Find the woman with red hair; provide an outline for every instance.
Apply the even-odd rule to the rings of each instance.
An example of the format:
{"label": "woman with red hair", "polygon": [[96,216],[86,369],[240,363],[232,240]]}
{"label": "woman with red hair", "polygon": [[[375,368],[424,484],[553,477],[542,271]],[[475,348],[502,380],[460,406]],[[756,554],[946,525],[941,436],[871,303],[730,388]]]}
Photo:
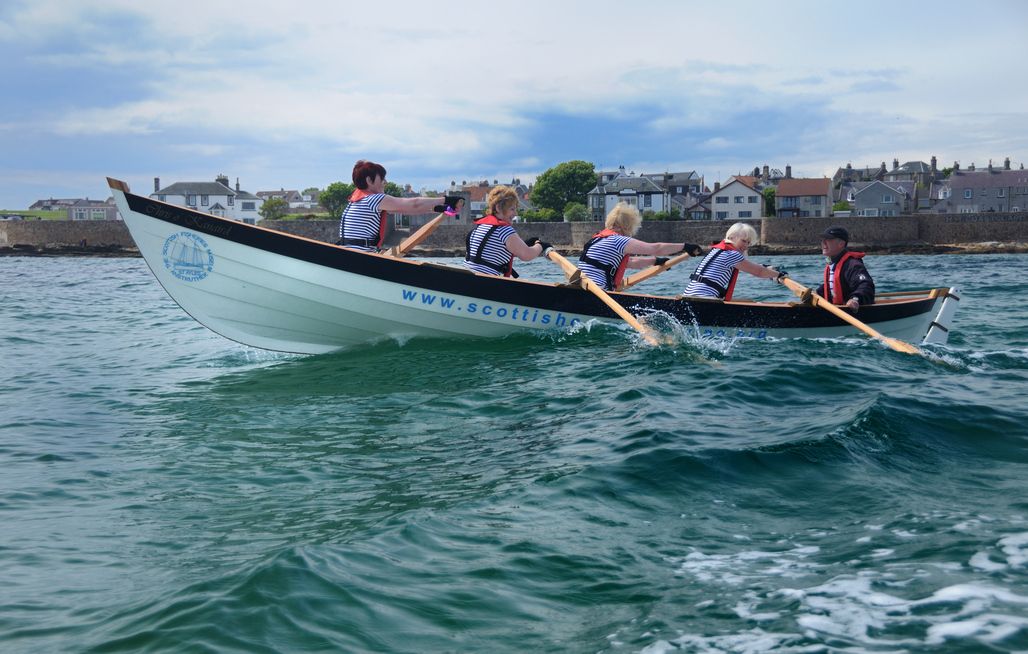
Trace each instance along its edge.
{"label": "woman with red hair", "polygon": [[449,211],[458,212],[464,199],[457,196],[399,198],[384,194],[387,170],[380,164],[360,159],[353,168],[352,179],[356,188],[341,216],[338,244],[351,249],[369,252],[380,250],[386,233],[387,215],[390,211],[414,214]]}

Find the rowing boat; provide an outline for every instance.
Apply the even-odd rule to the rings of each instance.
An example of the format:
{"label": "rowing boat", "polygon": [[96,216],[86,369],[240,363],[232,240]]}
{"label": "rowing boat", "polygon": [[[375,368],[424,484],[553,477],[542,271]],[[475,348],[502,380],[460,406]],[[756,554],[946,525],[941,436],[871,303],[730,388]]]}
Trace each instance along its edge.
{"label": "rowing boat", "polygon": [[[319,354],[380,340],[416,337],[500,337],[522,330],[565,330],[592,321],[619,322],[617,314],[594,295],[574,286],[477,274],[463,268],[358,251],[212,215],[131,193],[123,181],[107,178],[118,209],[145,262],[172,299],[195,320],[224,337],[249,346],[277,351]],[[608,295],[637,317],[662,313],[695,330],[699,336],[756,338],[841,337],[859,333],[836,316],[804,303],[735,301],[613,292]],[[886,336],[914,342],[945,343],[959,298],[955,288],[934,289],[882,294],[875,304],[860,308],[860,319]]]}

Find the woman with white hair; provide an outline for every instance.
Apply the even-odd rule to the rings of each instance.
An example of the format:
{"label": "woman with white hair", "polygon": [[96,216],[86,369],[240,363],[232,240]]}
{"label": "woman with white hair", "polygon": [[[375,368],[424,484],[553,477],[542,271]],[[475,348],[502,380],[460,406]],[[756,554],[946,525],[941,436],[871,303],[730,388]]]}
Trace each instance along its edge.
{"label": "woman with white hair", "polygon": [[739,222],[732,225],[727,232],[723,241],[713,246],[697,267],[690,277],[690,281],[683,293],[684,296],[718,298],[731,301],[735,284],[740,270],[758,277],[779,280],[787,274],[772,268],[753,263],[746,258],[747,249],[758,239],[755,229],[748,224]]}
{"label": "woman with white hair", "polygon": [[635,207],[624,203],[618,203],[606,216],[605,229],[595,234],[584,246],[577,266],[583,274],[606,291],[617,290],[621,283],[626,268],[644,268],[667,261],[661,255],[670,255],[685,249],[692,257],[703,253],[698,245],[686,243],[651,243],[632,238],[641,226],[641,215]]}

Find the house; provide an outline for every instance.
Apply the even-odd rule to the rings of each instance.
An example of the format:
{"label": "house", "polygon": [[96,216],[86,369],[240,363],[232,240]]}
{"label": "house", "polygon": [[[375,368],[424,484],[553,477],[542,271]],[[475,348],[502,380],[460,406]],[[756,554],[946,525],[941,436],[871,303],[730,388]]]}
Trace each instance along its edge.
{"label": "house", "polygon": [[593,220],[602,222],[611,209],[621,202],[635,206],[641,212],[659,212],[668,211],[671,207],[669,195],[651,176],[637,176],[633,173],[624,174],[624,167],[621,167],[618,173],[611,178],[608,173],[600,173],[600,183],[587,193],[587,204]]}
{"label": "house", "polygon": [[669,195],[673,198],[677,196],[685,196],[691,193],[694,194],[702,192],[704,186],[703,177],[699,175],[696,171],[689,171],[687,172],[670,172],[651,174],[642,174],[641,176],[651,179]]}
{"label": "house", "polygon": [[776,191],[775,201],[776,215],[780,217],[804,217],[831,216],[831,178],[792,178],[787,172],[787,177],[779,181]]}
{"label": "house", "polygon": [[881,216],[885,217],[912,214],[917,204],[917,184],[913,181],[874,181],[860,183],[851,190],[851,195],[845,199],[851,203],[852,215],[871,217]]}
{"label": "house", "polygon": [[938,202],[932,210],[941,213],[1019,212],[1028,210],[1028,170],[1010,170],[1008,158],[1003,169],[993,168],[991,161],[987,169],[981,170],[970,169],[966,171],[955,168],[947,181],[948,187],[943,189]]}
{"label": "house", "polygon": [[88,198],[76,200],[71,205],[66,207],[67,215],[67,219],[79,221],[84,220],[120,220],[121,218],[112,196],[105,201],[89,200]]}
{"label": "house", "polygon": [[229,186],[228,176],[218,175],[213,182],[177,182],[164,188],[160,188],[160,178],[154,177],[154,192],[149,197],[156,200],[189,208],[255,225],[260,218],[259,210],[265,199],[240,189],[238,177],[234,189]]}
{"label": "house", "polygon": [[317,193],[302,193],[296,190],[289,190],[281,189],[278,191],[259,191],[255,195],[263,201],[274,198],[281,199],[287,203],[290,210],[305,210],[310,211],[318,208],[317,201]]}
{"label": "house", "polygon": [[900,165],[898,159],[893,159],[893,168],[881,177],[882,181],[889,182],[910,181],[926,189],[941,176],[938,170],[936,157],[932,155],[930,165],[920,161],[911,161]]}
{"label": "house", "polygon": [[50,198],[43,200],[38,200],[28,207],[28,211],[64,211],[82,201],[80,198],[66,198],[58,199]]}
{"label": "house", "polygon": [[763,216],[763,194],[758,188],[756,182],[757,178],[753,176],[733,176],[723,188],[717,181],[709,200],[713,220],[727,220],[736,221],[746,219],[756,219]]}

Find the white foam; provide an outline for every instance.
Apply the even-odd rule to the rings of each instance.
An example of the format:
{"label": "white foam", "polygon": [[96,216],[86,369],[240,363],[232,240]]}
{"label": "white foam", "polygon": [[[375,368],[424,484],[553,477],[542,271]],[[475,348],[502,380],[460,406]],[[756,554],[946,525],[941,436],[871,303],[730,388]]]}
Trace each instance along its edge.
{"label": "white foam", "polygon": [[1005,570],[1007,566],[1003,564],[994,562],[989,558],[989,554],[985,552],[978,552],[969,559],[969,566],[982,570],[991,572]]}

